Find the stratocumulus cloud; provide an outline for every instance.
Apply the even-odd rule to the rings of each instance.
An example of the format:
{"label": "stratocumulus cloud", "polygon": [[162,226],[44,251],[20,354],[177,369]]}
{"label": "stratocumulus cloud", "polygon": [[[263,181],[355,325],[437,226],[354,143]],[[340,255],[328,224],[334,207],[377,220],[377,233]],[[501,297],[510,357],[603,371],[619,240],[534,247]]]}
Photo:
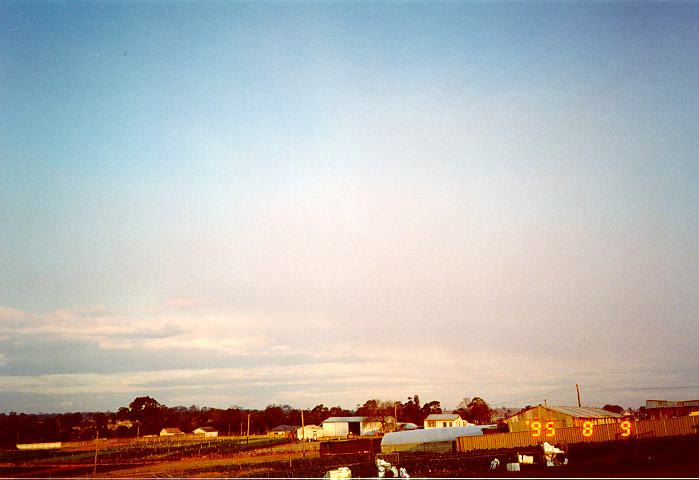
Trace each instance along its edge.
{"label": "stratocumulus cloud", "polygon": [[494,403],[527,403],[546,400],[574,404],[576,382],[590,405],[610,403],[638,406],[649,396],[696,397],[699,378],[694,368],[699,309],[698,111],[696,6],[684,3],[546,5],[535,3],[306,3],[134,3],[124,10],[99,2],[74,4],[68,16],[62,4],[0,4],[0,41],[3,101],[0,132],[0,405],[9,410],[115,409],[144,394],[167,404],[263,407],[269,403],[356,405],[370,398],[401,399],[416,394],[454,406],[462,397],[479,395]]}

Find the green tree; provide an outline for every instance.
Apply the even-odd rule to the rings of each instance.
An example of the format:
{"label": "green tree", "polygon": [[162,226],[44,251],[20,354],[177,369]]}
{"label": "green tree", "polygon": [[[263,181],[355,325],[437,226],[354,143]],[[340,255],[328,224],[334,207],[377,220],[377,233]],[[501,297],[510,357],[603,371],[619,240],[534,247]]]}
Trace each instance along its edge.
{"label": "green tree", "polygon": [[602,408],[604,409],[602,410],[608,411],[613,413],[622,414],[624,413],[624,408],[618,405],[605,404]]}
{"label": "green tree", "polygon": [[474,397],[468,404],[466,407],[466,420],[472,423],[479,424],[487,424],[492,423],[492,411],[486,401],[479,397]]}
{"label": "green tree", "polygon": [[440,401],[434,400],[424,404],[420,410],[420,414],[419,421],[418,425],[423,425],[426,418],[431,414],[441,414],[442,412]]}
{"label": "green tree", "polygon": [[162,423],[164,419],[166,407],[162,405],[150,396],[136,397],[129,405],[130,419],[138,424],[141,435],[146,434],[155,434],[163,427]]}
{"label": "green tree", "polygon": [[421,425],[420,417],[421,413],[421,406],[419,397],[416,393],[414,396],[408,398],[406,403],[402,405],[401,421],[413,423],[417,425]]}

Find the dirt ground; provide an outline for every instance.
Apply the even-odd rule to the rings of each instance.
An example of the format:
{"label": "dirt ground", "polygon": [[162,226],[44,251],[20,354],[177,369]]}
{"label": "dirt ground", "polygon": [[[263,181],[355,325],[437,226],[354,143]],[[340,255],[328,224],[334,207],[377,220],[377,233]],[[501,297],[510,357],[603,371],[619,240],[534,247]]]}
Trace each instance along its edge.
{"label": "dirt ground", "polygon": [[125,477],[129,478],[178,477],[208,477],[254,476],[257,472],[261,473],[266,470],[260,466],[267,463],[287,461],[291,462],[319,457],[319,442],[308,442],[304,444],[297,443],[265,448],[218,458],[205,457],[201,458],[189,458],[181,460],[160,462],[148,465],[130,466],[123,468],[114,468],[114,466],[102,466],[108,471],[100,472],[100,466],[98,465],[97,477]]}

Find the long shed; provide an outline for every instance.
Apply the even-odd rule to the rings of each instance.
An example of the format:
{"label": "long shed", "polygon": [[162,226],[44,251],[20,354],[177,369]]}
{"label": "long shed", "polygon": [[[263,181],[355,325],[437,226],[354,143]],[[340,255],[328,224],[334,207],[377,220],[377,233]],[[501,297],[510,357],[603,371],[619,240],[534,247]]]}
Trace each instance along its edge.
{"label": "long shed", "polygon": [[[383,428],[381,422],[371,420],[363,416],[353,416],[349,417],[330,417],[321,423],[324,432],[323,437],[342,437],[368,435],[372,435],[380,431]],[[392,417],[387,417],[386,421],[389,423],[393,422]]]}
{"label": "long shed", "polygon": [[511,432],[531,431],[533,422],[540,422],[542,426],[549,422],[553,422],[552,427],[557,429],[583,426],[583,422],[591,422],[595,425],[602,424],[616,423],[623,420],[625,416],[598,408],[587,407],[554,406],[542,405],[538,405],[518,413],[510,417],[505,420]]}
{"label": "long shed", "polygon": [[409,452],[450,452],[455,450],[455,442],[457,438],[470,436],[483,435],[483,429],[495,427],[492,425],[470,425],[468,426],[422,429],[393,432],[385,434],[381,443],[381,453]]}

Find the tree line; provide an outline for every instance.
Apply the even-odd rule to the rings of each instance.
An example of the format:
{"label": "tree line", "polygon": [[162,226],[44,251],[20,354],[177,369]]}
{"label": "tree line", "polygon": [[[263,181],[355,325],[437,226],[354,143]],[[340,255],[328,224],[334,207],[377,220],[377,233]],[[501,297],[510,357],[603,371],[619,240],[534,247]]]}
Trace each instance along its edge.
{"label": "tree line", "polygon": [[[208,426],[215,428],[222,435],[244,435],[248,433],[248,419],[250,434],[261,434],[281,425],[301,426],[302,422],[302,411],[286,405],[269,405],[264,409],[247,409],[235,406],[225,409],[191,406],[167,407],[150,396],[136,397],[128,406],[123,406],[115,412],[102,412],[47,414],[0,413],[0,446],[8,447],[21,443],[92,440],[97,436],[101,438],[117,438],[156,435],[165,427],[175,427],[187,433],[199,427]],[[374,420],[384,422],[390,417],[396,417],[400,424],[411,423],[422,427],[425,418],[432,413],[443,413],[440,402],[435,400],[422,403],[418,395],[413,395],[405,401],[385,401],[371,399],[351,410],[336,406],[330,407],[320,404],[310,409],[303,410],[303,423],[318,425],[331,416],[364,416]],[[480,424],[490,423],[492,412],[487,403],[479,397],[463,400],[454,412],[470,422]]]}

